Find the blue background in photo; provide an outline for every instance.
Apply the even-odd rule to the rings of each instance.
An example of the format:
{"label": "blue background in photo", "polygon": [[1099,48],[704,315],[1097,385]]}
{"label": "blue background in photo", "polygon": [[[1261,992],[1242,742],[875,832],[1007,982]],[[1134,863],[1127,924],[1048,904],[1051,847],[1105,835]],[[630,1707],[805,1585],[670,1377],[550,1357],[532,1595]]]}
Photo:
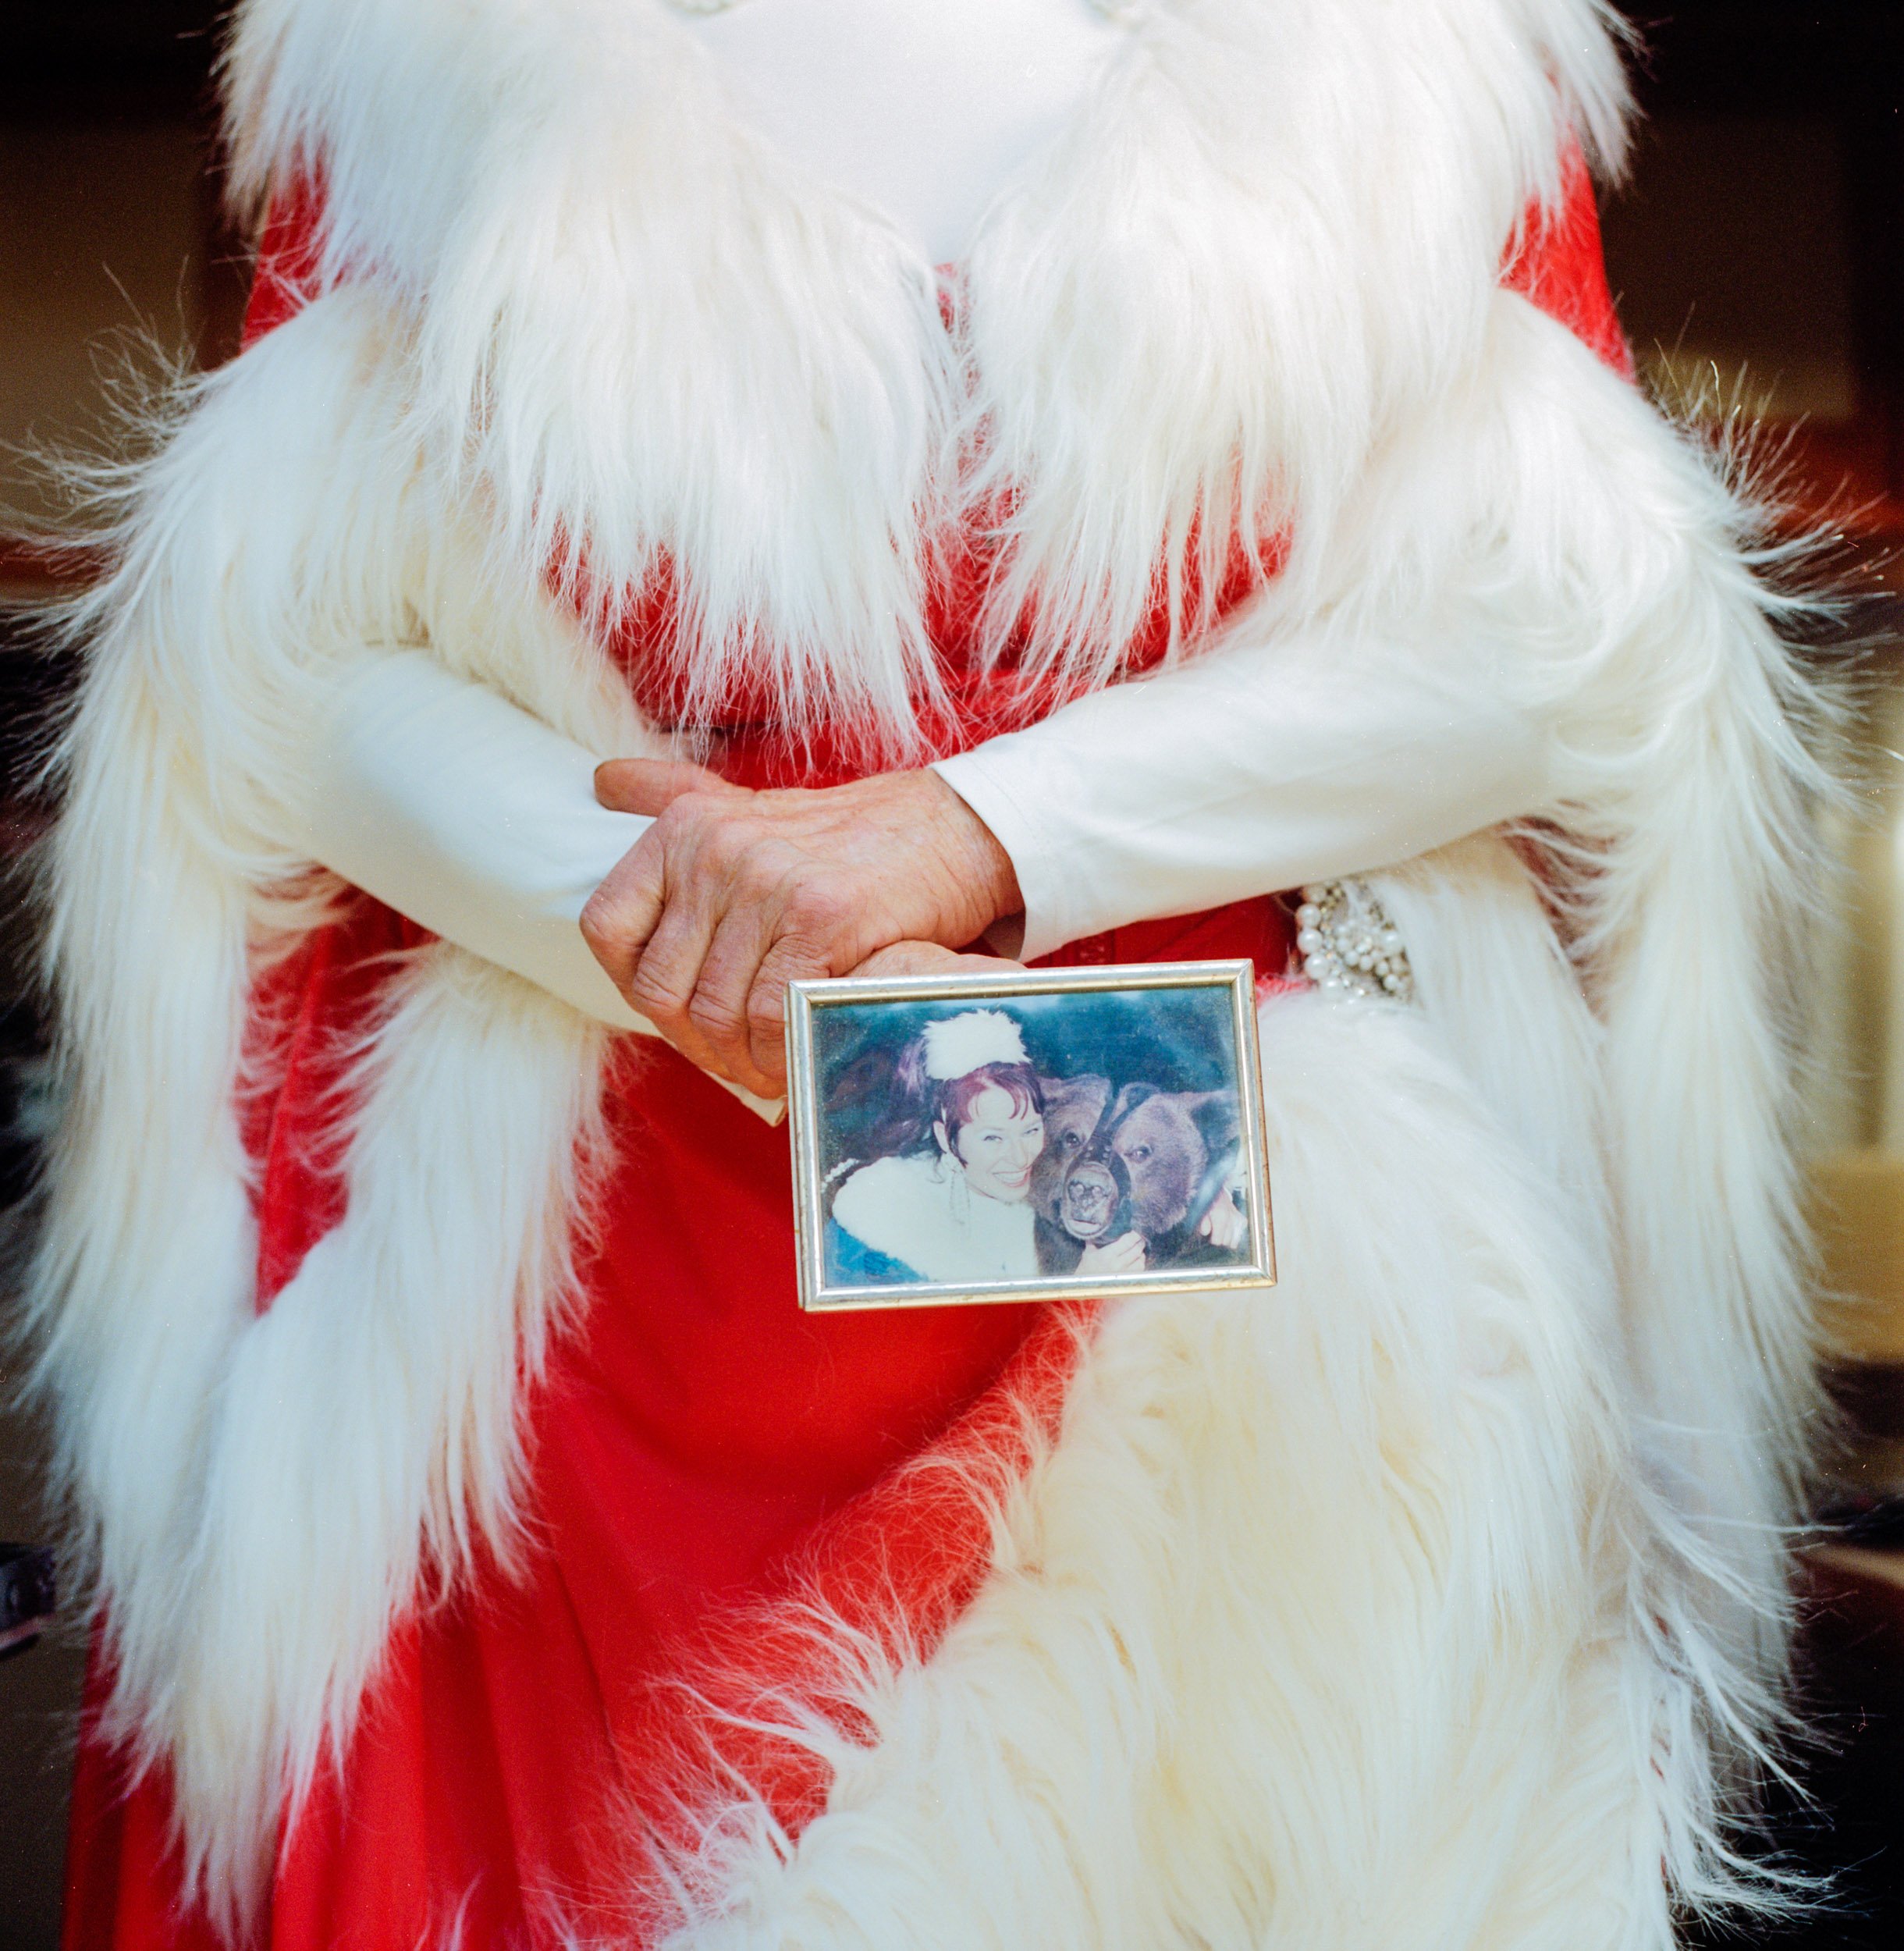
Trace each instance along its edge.
{"label": "blue background in photo", "polygon": [[1095,1074],[1109,1078],[1114,1093],[1127,1083],[1143,1082],[1167,1092],[1237,1089],[1237,1057],[1230,989],[1201,985],[1187,988],[826,1005],[812,1014],[816,1096],[821,1111],[822,1172],[844,1158],[865,1157],[871,1128],[896,1107],[895,1069],[900,1051],[928,1023],[981,1008],[1000,1011],[1018,1025],[1031,1061],[1043,1075],[1061,1079]]}

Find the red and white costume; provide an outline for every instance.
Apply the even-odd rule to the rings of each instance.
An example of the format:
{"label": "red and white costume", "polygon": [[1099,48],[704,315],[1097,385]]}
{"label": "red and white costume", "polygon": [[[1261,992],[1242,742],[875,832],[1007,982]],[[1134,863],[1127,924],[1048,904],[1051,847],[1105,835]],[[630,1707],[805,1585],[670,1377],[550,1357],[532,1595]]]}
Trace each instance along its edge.
{"label": "red and white costume", "polygon": [[[80,1951],[213,1944],[221,1928],[287,1950],[579,1942],[689,1947],[1663,1947],[1675,1911],[1736,1887],[1725,1826],[1774,1711],[1806,1373],[1778,995],[1812,780],[1792,674],[1734,489],[1632,388],[1602,282],[1583,154],[1616,155],[1624,101],[1615,48],[1593,0],[1139,0],[1055,137],[1030,146],[945,279],[918,238],[776,145],[731,96],[713,39],[648,0],[247,0],[230,66],[238,181],[277,208],[246,353],[196,390],[127,496],[119,567],[81,618],[96,649],[66,747],[70,798],[52,858],[53,950],[74,1087],[32,1299],[65,1468],[99,1568],[102,1632],[77,1795],[68,1942]],[[484,922],[481,889],[401,915],[343,880],[352,711],[423,658],[434,725],[511,705],[553,771],[701,734],[731,777],[829,784],[898,756],[937,756],[1015,857],[1032,949],[1064,961],[1291,954],[1282,884],[1364,869],[1406,942],[1419,1000],[1408,1008],[1283,986],[1262,1011],[1281,1285],[1273,1295],[807,1318],[795,1310],[783,1135],[668,1050],[613,1032],[524,927]],[[1320,757],[1308,784],[1248,757],[1277,701]],[[1211,728],[1199,806],[1174,805],[1168,753],[1200,710]],[[1154,710],[1160,734],[1106,785],[1090,753]],[[1369,805],[1391,755],[1405,818]]]}

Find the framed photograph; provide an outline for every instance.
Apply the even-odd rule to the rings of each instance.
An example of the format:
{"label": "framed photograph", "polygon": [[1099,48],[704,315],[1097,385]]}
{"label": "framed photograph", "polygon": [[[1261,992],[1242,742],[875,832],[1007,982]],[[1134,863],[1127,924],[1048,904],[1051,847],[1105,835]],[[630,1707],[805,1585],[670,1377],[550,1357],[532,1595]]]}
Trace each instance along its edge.
{"label": "framed photograph", "polygon": [[801,1306],[812,1310],[919,1306],[1273,1285],[1275,1274],[1250,963],[1217,962],[794,983],[788,995],[788,1066]]}

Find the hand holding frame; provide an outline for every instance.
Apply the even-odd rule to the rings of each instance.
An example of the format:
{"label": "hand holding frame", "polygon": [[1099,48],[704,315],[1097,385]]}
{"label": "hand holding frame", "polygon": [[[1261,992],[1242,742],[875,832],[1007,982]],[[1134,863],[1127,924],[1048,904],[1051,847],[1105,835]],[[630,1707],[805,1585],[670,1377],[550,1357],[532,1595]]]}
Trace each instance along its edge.
{"label": "hand holding frame", "polygon": [[894,773],[823,790],[749,791],[693,765],[628,759],[608,762],[596,770],[597,798],[610,809],[653,816],[655,823],[599,887],[581,916],[583,936],[629,1003],[694,1061],[761,1095],[777,1096],[785,1086],[783,999],[790,980],[852,974],[879,953],[905,944],[914,959],[962,947],[1021,903],[1011,859],[984,823],[933,771]]}

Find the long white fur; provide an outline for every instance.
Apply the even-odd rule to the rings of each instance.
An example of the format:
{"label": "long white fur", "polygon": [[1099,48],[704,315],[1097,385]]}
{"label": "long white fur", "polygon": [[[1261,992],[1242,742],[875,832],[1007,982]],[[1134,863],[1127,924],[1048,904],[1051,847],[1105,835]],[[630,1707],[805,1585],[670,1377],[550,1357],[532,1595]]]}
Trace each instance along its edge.
{"label": "long white fur", "polygon": [[703,50],[656,0],[555,0],[531,8],[428,0],[259,0],[241,12],[230,60],[236,183],[255,198],[297,169],[321,162],[326,189],[328,274],[344,278],[374,264],[420,319],[420,398],[446,444],[495,498],[527,577],[559,561],[609,614],[665,560],[680,587],[683,669],[691,710],[717,702],[740,667],[763,668],[797,723],[833,713],[898,725],[935,677],[919,614],[927,534],[944,499],[957,376],[931,274],[890,226],[800,180],[730,111]]}
{"label": "long white fur", "polygon": [[1689,439],[1664,434],[1652,410],[1568,336],[1516,298],[1500,299],[1489,354],[1487,402],[1454,397],[1444,418],[1423,425],[1438,465],[1484,487],[1473,505],[1397,483],[1416,516],[1376,491],[1363,508],[1364,549],[1344,548],[1339,568],[1363,599],[1405,601],[1459,570],[1478,613],[1510,617],[1527,650],[1529,697],[1551,699],[1561,748],[1547,858],[1582,976],[1603,1025],[1602,1106],[1623,1275],[1627,1352],[1644,1452],[1658,1490],[1695,1521],[1683,1578],[1713,1588],[1686,1603],[1689,1652],[1749,1697],[1776,1672],[1784,1645],[1783,1556],[1816,1401],[1789,1125],[1796,1071],[1789,994],[1795,938],[1815,876],[1807,808],[1828,787],[1804,741],[1820,707],[1777,635],[1786,604],[1753,567],[1758,516]]}
{"label": "long white fur", "polygon": [[[421,315],[425,399],[495,494],[530,568],[566,553],[610,603],[665,560],[680,585],[692,703],[717,699],[743,665],[767,665],[797,720],[841,706],[872,713],[900,749],[932,682],[918,609],[928,545],[942,524],[1011,501],[996,625],[1033,611],[1035,659],[1076,684],[1102,681],[1150,611],[1156,564],[1181,562],[1195,524],[1202,609],[1174,577],[1167,591],[1178,631],[1206,619],[1231,532],[1322,534],[1370,442],[1472,361],[1501,250],[1532,196],[1552,196],[1568,129],[1617,156],[1625,89],[1597,0],[1171,0],[1142,9],[1079,125],[994,208],[972,254],[958,336],[940,329],[932,272],[888,224],[797,176],[723,103],[705,52],[656,0],[552,0],[531,9],[435,0],[254,0],[241,12],[230,64],[237,185],[255,200],[293,170],[321,162],[328,190],[327,275],[377,267]],[[977,446],[984,462],[955,479],[957,448]]]}
{"label": "long white fur", "polygon": [[[1282,1282],[1274,1294],[1124,1304],[1110,1316],[1077,1384],[1059,1441],[1003,1507],[992,1580],[929,1661],[842,1663],[841,1690],[872,1730],[861,1743],[806,1732],[835,1770],[829,1810],[791,1848],[756,1805],[722,1811],[681,1878],[689,1909],[670,1951],[921,1951],[1032,1944],[1088,1951],[1158,1946],[1658,1948],[1672,1942],[1669,1886],[1658,1867],[1672,1847],[1661,1679],[1627,1630],[1629,1555],[1644,1526],[1615,1406],[1603,1259],[1578,1232],[1570,1200],[1437,1047],[1437,1031],[1401,1011],[1304,998],[1272,1000],[1262,1018]],[[1551,961],[1535,977],[1564,1012],[1567,979]]]}
{"label": "long white fur", "polygon": [[1009,570],[994,592],[995,631],[1029,608],[1039,622],[1032,661],[1073,681],[1102,681],[1153,606],[1159,565],[1178,637],[1209,623],[1234,536],[1254,553],[1281,532],[1291,546],[1284,581],[1299,585],[1375,443],[1473,365],[1503,247],[1533,197],[1551,198],[1568,130],[1613,162],[1622,154],[1624,82],[1597,4],[1476,5],[1470,0],[1342,5],[1332,0],[1194,0],[1146,9],[1135,36],[1050,168],[1002,200],[973,252],[968,328],[977,383],[971,410],[984,464],[971,485],[976,499],[1011,493]]}
{"label": "long white fur", "polygon": [[307,1786],[325,1740],[346,1731],[391,1622],[427,1576],[467,1567],[479,1537],[503,1548],[519,1469],[513,1402],[563,1292],[568,1217],[590,1118],[597,1034],[566,1007],[447,947],[417,958],[386,1021],[364,1030],[362,1114],[343,1127],[351,1210],[261,1319],[254,1318],[255,1246],[236,1121],[248,972],[328,911],[282,846],[311,691],[374,641],[502,634],[485,674],[605,750],[634,735],[599,670],[592,702],[573,634],[533,585],[486,599],[481,556],[459,550],[455,512],[415,505],[427,479],[385,354],[384,307],[373,297],[336,295],[210,384],[143,483],[120,570],[76,624],[96,641],[94,670],[66,741],[69,794],[52,862],[52,945],[75,1100],[50,1167],[51,1208],[30,1296],[65,1475],[89,1528],[119,1675],[110,1725],[174,1775],[189,1875],[229,1924],[258,1891],[285,1796]]}
{"label": "long white fur", "polygon": [[[1157,0],[1082,129],[1002,201],[972,262],[961,336],[948,354],[929,279],[871,213],[846,208],[734,130],[698,57],[649,0],[250,0],[231,67],[243,185],[321,159],[332,205],[331,293],[208,386],[135,489],[119,571],[84,617],[94,665],[64,752],[71,796],[52,862],[55,961],[76,1090],[32,1301],[67,1475],[92,1530],[121,1668],[114,1724],[176,1774],[188,1864],[227,1919],[255,1899],[278,1811],[348,1728],[392,1617],[517,1508],[517,1392],[558,1309],[598,1047],[561,1007],[446,948],[419,957],[364,1048],[347,1220],[259,1322],[234,1103],[247,972],[324,912],[288,843],[285,794],[312,700],[371,645],[418,643],[604,752],[645,737],[592,646],[541,587],[552,550],[613,592],[665,556],[683,578],[702,698],[757,659],[797,723],[828,704],[879,710],[897,739],[920,682],[922,556],[957,497],[952,455],[985,422],[976,489],[1014,489],[1012,546],[1038,584],[1049,655],[1088,681],[1148,600],[1160,545],[1259,504],[1290,529],[1295,559],[1250,613],[1261,636],[1510,638],[1561,749],[1564,788],[1543,832],[1568,913],[1558,933],[1499,854],[1433,861],[1389,884],[1423,972],[1424,1025],[1288,1005],[1268,1025],[1284,1125],[1279,1189],[1287,1285],[1271,1302],[1114,1316],[1060,1445],[1025,1492],[1009,1558],[939,1658],[882,1679],[881,1743],[842,1761],[831,1811],[790,1859],[742,1821],[705,1931],[790,1944],[975,1941],[1664,1944],[1671,1892],[1700,1900],[1725,1885],[1729,1761],[1764,1741],[1785,1600],[1781,1542],[1806,1395],[1774,968],[1802,862],[1801,708],[1728,485],[1560,328],[1494,288],[1499,246],[1574,125],[1617,151],[1621,85],[1602,11],[1587,0]],[[1163,1617],[1174,1590],[1197,1592],[1200,1623]]]}

